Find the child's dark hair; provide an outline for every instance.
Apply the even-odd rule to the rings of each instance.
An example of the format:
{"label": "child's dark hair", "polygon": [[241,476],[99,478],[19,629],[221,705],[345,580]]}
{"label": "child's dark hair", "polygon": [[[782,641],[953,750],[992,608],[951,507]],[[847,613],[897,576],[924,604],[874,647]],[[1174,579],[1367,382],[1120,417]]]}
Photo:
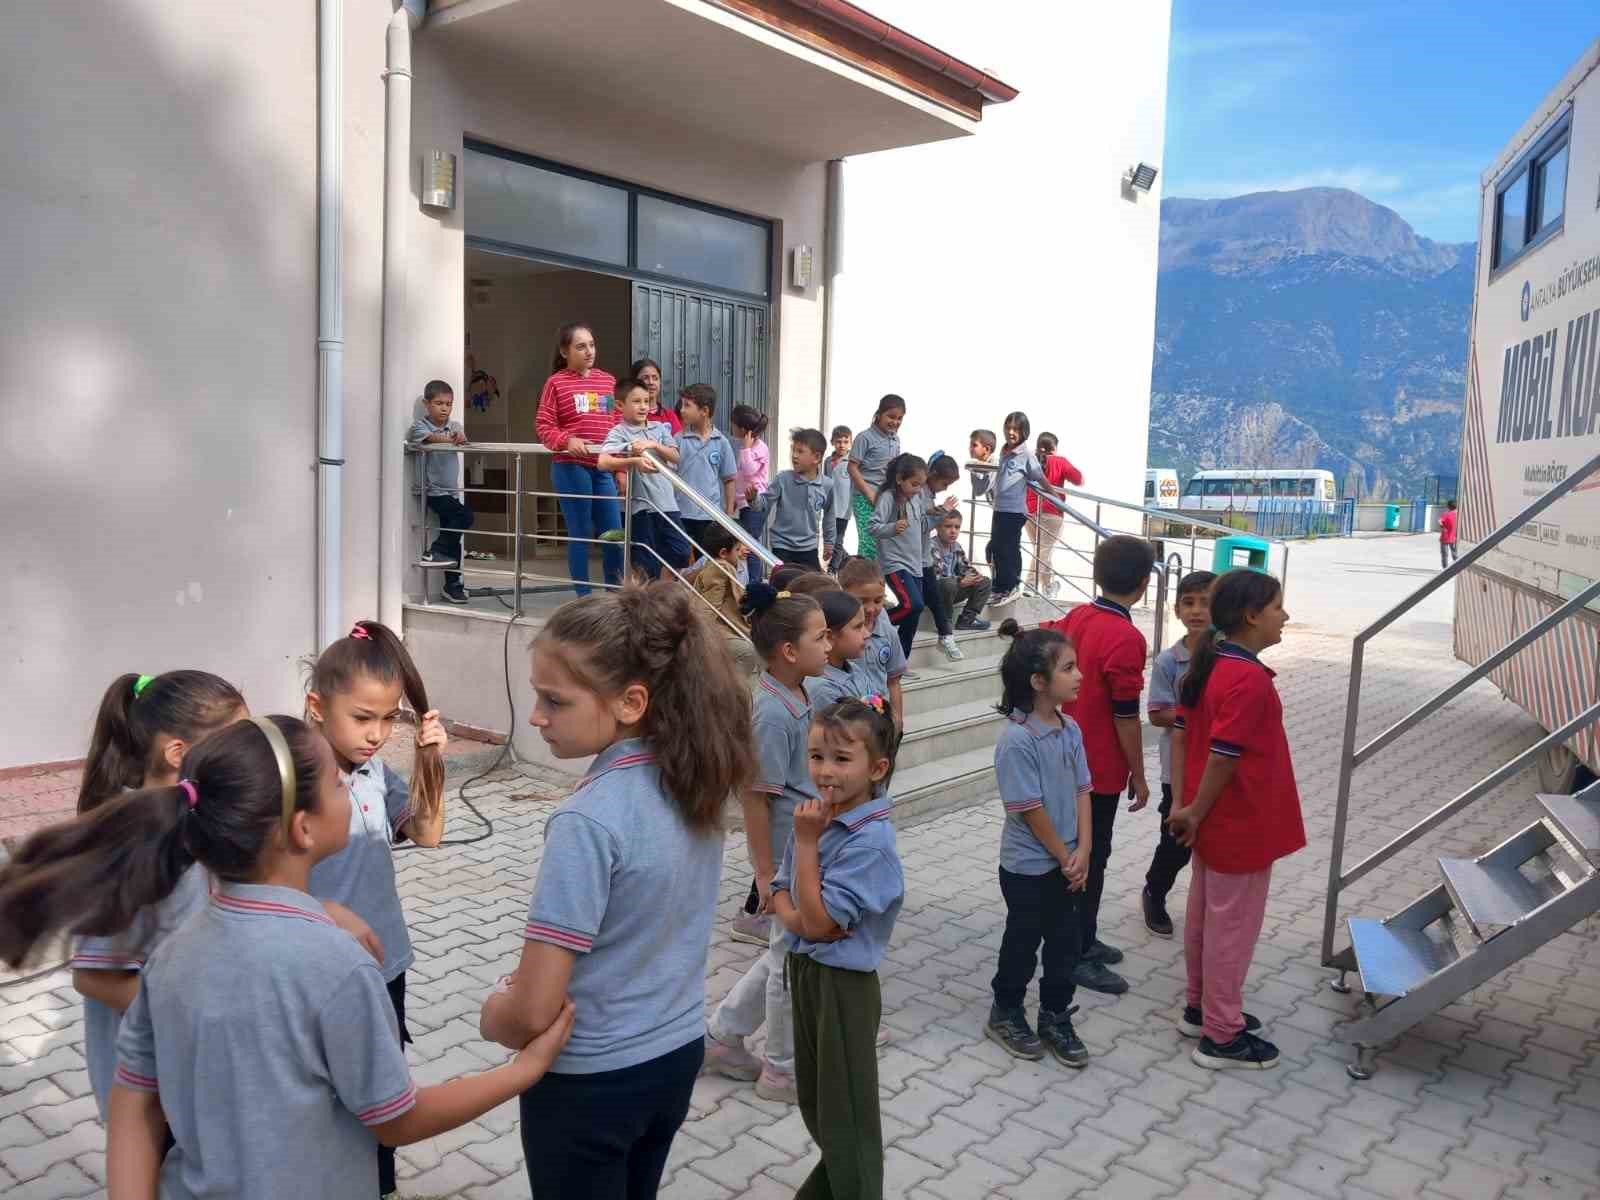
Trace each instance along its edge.
{"label": "child's dark hair", "polygon": [[430,401],[439,395],[444,394],[453,395],[453,390],[448,382],[436,379],[430,381],[425,385],[423,395],[425,401]]}
{"label": "child's dark hair", "polygon": [[713,521],[707,523],[704,534],[700,538],[700,545],[708,557],[717,558],[725,552],[731,550],[739,544],[738,538],[730,531]]}
{"label": "child's dark hair", "polygon": [[[1281,590],[1281,583],[1271,575],[1245,568],[1238,568],[1224,573],[1217,581],[1211,595],[1211,618],[1214,626],[1224,638],[1234,635],[1247,626],[1247,616],[1257,614],[1277,598]],[[1199,703],[1217,658],[1217,639],[1206,639],[1195,652],[1179,690],[1180,704],[1191,709]]]}
{"label": "child's dark hair", "polygon": [[828,441],[822,434],[820,430],[812,428],[798,428],[790,431],[791,442],[805,447],[820,457],[826,453],[828,446]]}
{"label": "child's dark hair", "polygon": [[853,433],[849,426],[840,424],[833,427],[829,439],[831,441],[842,437],[847,438],[853,438]]}
{"label": "child's dark hair", "polygon": [[979,428],[972,431],[969,436],[969,441],[977,441],[986,446],[988,450],[992,452],[997,448],[998,440],[995,431]]}
{"label": "child's dark hair", "polygon": [[586,322],[578,321],[564,324],[558,328],[556,335],[556,346],[552,362],[552,371],[558,371],[567,367],[565,352],[570,346],[577,332],[582,331],[592,333],[592,327]]}
{"label": "child's dark hair", "polygon": [[1037,673],[1048,677],[1054,670],[1062,649],[1068,645],[1068,639],[1057,629],[1037,628],[1024,631],[1015,618],[1006,618],[997,629],[998,636],[1011,641],[1000,666],[1002,696],[996,710],[1007,715],[1016,710],[1032,714],[1037,695],[1031,679]]}
{"label": "child's dark hair", "polygon": [[[802,635],[807,618],[812,613],[821,611],[818,601],[810,596],[792,594],[780,597],[781,590],[766,583],[757,582],[749,585],[740,603],[740,611],[749,620],[754,647],[763,659],[770,659],[783,644],[797,642]],[[682,712],[694,712],[695,708],[683,708]]]}
{"label": "child's dark hair", "polygon": [[709,415],[714,415],[717,401],[716,392],[712,386],[704,383],[699,383],[686,386],[679,391],[680,400],[686,399],[692,401]]}
{"label": "child's dark hair", "polygon": [[829,705],[814,715],[812,723],[822,729],[825,737],[837,737],[866,743],[870,759],[887,758],[888,769],[883,779],[875,787],[880,790],[887,789],[894,772],[899,736],[887,697],[875,696],[867,699],[848,697]]}
{"label": "child's dark hair", "polygon": [[1093,571],[1094,581],[1104,592],[1116,595],[1126,595],[1143,590],[1154,564],[1154,550],[1147,541],[1130,535],[1120,534],[1102,540],[1095,550]]}
{"label": "child's dark hair", "polygon": [[1020,411],[1013,411],[1004,418],[1002,428],[1015,428],[1019,435],[1019,445],[1026,442],[1031,432],[1031,425],[1029,419],[1025,413]]}
{"label": "child's dark hair", "polygon": [[776,568],[772,573],[769,580],[772,587],[777,591],[792,590],[793,583],[804,576],[812,573],[809,567],[802,564],[785,564]]}
{"label": "child's dark hair", "polygon": [[874,422],[879,417],[889,412],[899,410],[903,415],[906,410],[906,402],[900,395],[890,393],[883,396],[880,400],[874,414]]}
{"label": "child's dark hair", "polygon": [[734,406],[729,415],[730,424],[738,431],[758,437],[764,433],[768,424],[768,417],[750,405],[739,404]]}
{"label": "child's dark hair", "polygon": [[835,577],[820,572],[812,571],[807,569],[798,575],[789,579],[779,590],[789,590],[792,594],[819,597],[828,592],[843,591]]}
{"label": "child's dark hair", "polygon": [[947,486],[960,478],[960,466],[953,457],[942,452],[936,452],[928,461],[927,474],[929,484],[942,483]]}
{"label": "child's dark hair", "polygon": [[103,697],[97,713],[78,793],[77,813],[84,814],[125,789],[141,787],[145,775],[156,766],[156,738],[163,733],[192,746],[244,710],[246,701],[234,686],[214,674],[196,670],[178,670],[151,677],[125,673],[112,682]]}
{"label": "child's dark hair", "polygon": [[1457,501],[1455,497],[1448,500],[1446,505],[1447,509],[1454,511],[1457,507]]}
{"label": "child's dark hair", "polygon": [[1051,454],[1058,448],[1058,440],[1055,434],[1050,432],[1041,432],[1036,439],[1036,454],[1041,463]]}
{"label": "child's dark hair", "polygon": [[943,524],[950,521],[954,521],[959,527],[963,522],[963,517],[960,508],[952,508],[945,511],[940,515],[939,524]]}
{"label": "child's dark hair", "polygon": [[649,389],[645,383],[636,376],[631,375],[617,382],[613,395],[615,403],[620,407],[621,403],[634,391],[645,391],[648,395]]}
{"label": "child's dark hair", "polygon": [[916,454],[905,451],[890,461],[885,468],[885,484],[891,488],[897,488],[901,481],[913,477],[919,473],[926,475],[928,468],[926,461]]}
{"label": "child's dark hair", "polygon": [[663,373],[660,366],[654,359],[647,356],[634,361],[630,366],[630,376],[636,379],[641,377],[643,372],[647,368],[654,368],[659,376]]}
{"label": "child's dark hair", "polygon": [[[20,967],[41,939],[59,930],[77,935],[113,935],[127,930],[141,908],[169,897],[185,870],[197,861],[222,880],[247,881],[255,878],[262,853],[283,820],[283,799],[278,761],[268,737],[255,721],[239,721],[203,740],[184,756],[178,785],[127,792],[106,801],[87,814],[33,833],[0,871],[0,961]],[[295,717],[267,717],[287,742],[294,773],[296,811],[312,808],[317,800],[322,758],[316,733]]]}
{"label": "child's dark hair", "polygon": [[[568,670],[588,689],[609,696],[636,682],[648,688],[649,702],[641,724],[641,735],[651,742],[665,789],[690,829],[709,834],[720,830],[726,797],[741,792],[755,773],[748,689],[715,623],[697,611],[692,594],[669,579],[568,601],[549,619],[536,642],[559,654]],[[682,736],[681,722],[685,713],[694,713],[709,734],[697,737]],[[582,653],[561,653],[570,646]]]}
{"label": "child's dark hair", "polygon": [[[424,683],[402,641],[386,626],[377,621],[357,620],[349,635],[332,643],[318,658],[312,670],[310,689],[325,701],[350,689],[358,678],[372,678],[387,684],[400,682],[405,700],[419,720],[430,708]],[[442,804],[444,780],[443,758],[437,746],[415,745],[409,795],[410,812],[426,825],[436,818]]]}
{"label": "child's dark hair", "polygon": [[1186,595],[1208,592],[1218,577],[1214,572],[1203,570],[1197,570],[1184,575],[1178,582],[1174,599],[1179,601]]}
{"label": "child's dark hair", "polygon": [[813,594],[822,609],[825,622],[830,631],[837,631],[847,625],[862,608],[861,601],[849,593],[840,589],[834,584],[832,588]]}
{"label": "child's dark hair", "polygon": [[847,590],[874,583],[882,585],[884,578],[880,564],[876,560],[860,556],[849,558],[841,567],[837,576],[840,587]]}

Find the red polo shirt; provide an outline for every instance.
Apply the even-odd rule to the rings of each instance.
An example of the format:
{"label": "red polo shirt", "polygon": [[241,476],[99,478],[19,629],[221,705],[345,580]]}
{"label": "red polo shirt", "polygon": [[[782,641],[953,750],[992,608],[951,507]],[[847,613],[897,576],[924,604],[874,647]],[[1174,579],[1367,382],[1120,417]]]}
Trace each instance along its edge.
{"label": "red polo shirt", "polygon": [[1064,618],[1042,626],[1059,630],[1073,643],[1083,678],[1078,699],[1062,708],[1081,728],[1090,769],[1092,790],[1099,794],[1118,794],[1127,787],[1131,773],[1116,732],[1117,720],[1140,720],[1139,701],[1143,688],[1147,646],[1145,636],[1133,625],[1128,609],[1102,597],[1074,609]]}
{"label": "red polo shirt", "polygon": [[584,377],[564,367],[549,377],[541,393],[536,418],[538,438],[555,453],[554,462],[576,462],[592,467],[597,465],[597,457],[567,454],[564,449],[570,437],[577,436],[597,449],[618,420],[614,395],[616,382],[608,372],[594,368]]}
{"label": "red polo shirt", "polygon": [[1175,724],[1185,730],[1183,796],[1190,801],[1195,798],[1211,752],[1236,759],[1234,774],[1197,830],[1194,849],[1208,867],[1228,874],[1260,871],[1306,845],[1301,808],[1273,672],[1244,648],[1224,641],[1198,704],[1192,709],[1180,705]]}

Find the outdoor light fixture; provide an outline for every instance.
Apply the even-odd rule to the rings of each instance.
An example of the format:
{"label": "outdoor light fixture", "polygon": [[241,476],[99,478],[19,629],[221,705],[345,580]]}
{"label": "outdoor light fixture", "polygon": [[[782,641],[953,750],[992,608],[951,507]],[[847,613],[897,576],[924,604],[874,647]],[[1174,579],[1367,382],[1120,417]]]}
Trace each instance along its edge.
{"label": "outdoor light fixture", "polygon": [[427,153],[422,160],[422,206],[448,210],[454,207],[455,196],[456,160],[454,154],[442,151],[434,150]]}
{"label": "outdoor light fixture", "polygon": [[1125,189],[1149,193],[1158,173],[1158,169],[1145,163],[1140,162],[1125,173],[1123,177]]}
{"label": "outdoor light fixture", "polygon": [[790,254],[790,285],[797,289],[809,288],[812,278],[814,260],[812,247],[808,245],[799,245],[792,248]]}

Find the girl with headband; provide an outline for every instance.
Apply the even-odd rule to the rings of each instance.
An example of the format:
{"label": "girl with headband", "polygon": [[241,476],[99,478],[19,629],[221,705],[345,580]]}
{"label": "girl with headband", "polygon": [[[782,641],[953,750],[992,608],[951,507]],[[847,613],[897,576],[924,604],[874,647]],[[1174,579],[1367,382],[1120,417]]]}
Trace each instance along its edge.
{"label": "girl with headband", "polygon": [[[419,1091],[409,1076],[378,966],[307,891],[311,867],[342,848],[348,837],[350,801],[327,743],[294,717],[277,716],[232,724],[185,754],[178,783],[119,795],[77,821],[34,835],[0,877],[0,953],[14,963],[49,929],[124,929],[138,909],[171,892],[176,878],[197,862],[217,881],[211,897],[145,962],[139,993],[124,1018],[110,1099],[107,1172],[110,1194],[332,1200],[374,1194],[377,1182],[375,1139],[395,1146],[429,1138],[474,1119],[538,1080],[570,1032],[571,1009],[505,1066]],[[110,876],[121,881],[115,889],[91,886]]]}

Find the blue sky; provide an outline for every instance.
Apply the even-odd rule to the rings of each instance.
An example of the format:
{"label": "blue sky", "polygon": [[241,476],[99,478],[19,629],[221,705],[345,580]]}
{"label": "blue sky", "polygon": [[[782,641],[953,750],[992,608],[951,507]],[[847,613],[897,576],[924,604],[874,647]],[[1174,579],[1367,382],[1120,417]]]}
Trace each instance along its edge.
{"label": "blue sky", "polygon": [[1163,187],[1164,195],[1214,197],[1309,186],[1345,186],[1394,209],[1424,236],[1443,241],[1476,240],[1479,176],[1600,31],[1600,4],[1593,0],[1546,0],[1531,6],[1486,3],[1479,0],[1349,0],[1336,4],[1298,0],[1174,0]]}

